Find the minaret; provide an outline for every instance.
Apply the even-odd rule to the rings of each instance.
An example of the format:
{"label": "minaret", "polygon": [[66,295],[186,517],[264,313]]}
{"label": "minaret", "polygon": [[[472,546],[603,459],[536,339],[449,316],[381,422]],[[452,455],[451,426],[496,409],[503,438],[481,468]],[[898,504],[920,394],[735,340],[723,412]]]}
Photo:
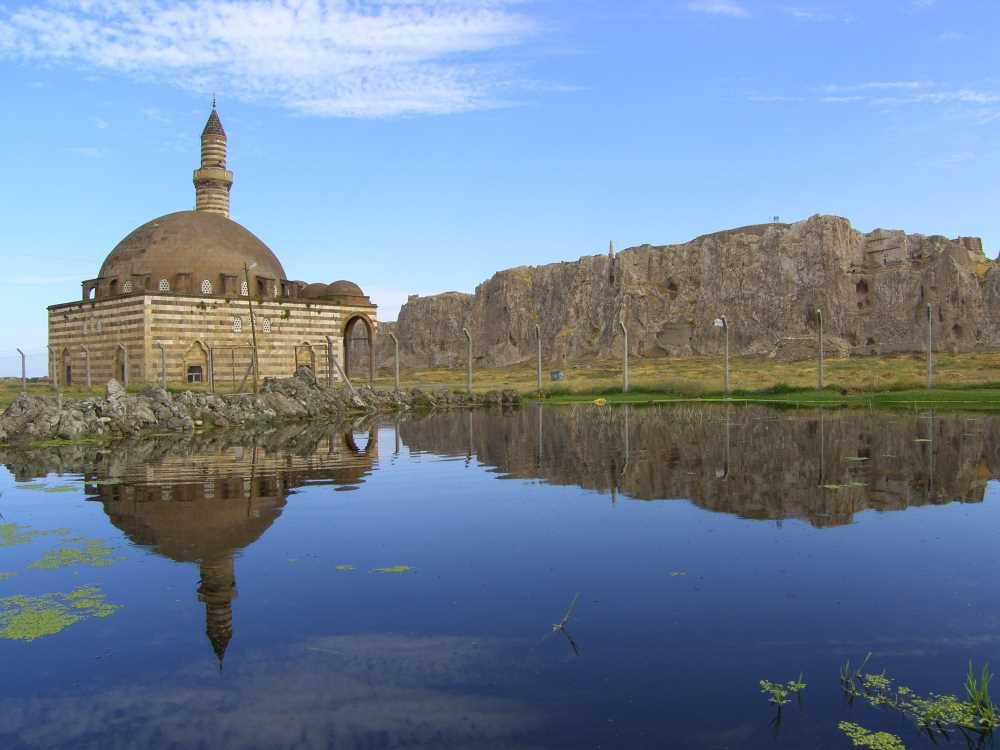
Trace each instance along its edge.
{"label": "minaret", "polygon": [[213,559],[202,560],[200,566],[201,578],[198,590],[198,599],[206,605],[206,633],[216,656],[221,670],[226,649],[232,637],[233,631],[232,601],[236,596],[236,587],[233,555],[229,554]]}
{"label": "minaret", "polygon": [[215,101],[213,96],[212,110],[201,135],[201,167],[193,172],[193,180],[196,191],[196,211],[210,212],[229,216],[229,195],[233,180],[233,173],[226,169],[226,158],[227,142],[226,135],[215,108]]}

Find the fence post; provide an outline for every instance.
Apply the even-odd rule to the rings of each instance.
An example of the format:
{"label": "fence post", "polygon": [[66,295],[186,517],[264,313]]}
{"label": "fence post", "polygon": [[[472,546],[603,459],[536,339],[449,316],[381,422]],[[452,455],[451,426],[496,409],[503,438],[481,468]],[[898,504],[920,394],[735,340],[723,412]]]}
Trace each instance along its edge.
{"label": "fence post", "polygon": [[49,355],[50,371],[52,375],[52,384],[57,394],[60,392],[59,369],[61,362],[54,357],[54,353],[53,346],[49,344],[48,349]]}
{"label": "fence post", "polygon": [[23,351],[19,348],[17,348],[21,361],[21,373],[22,389],[22,393],[26,393],[27,389],[26,382],[26,368],[25,355]]}
{"label": "fence post", "polygon": [[92,381],[91,364],[89,348],[83,346],[82,348],[85,360],[85,368],[86,386],[89,392],[92,388]]}
{"label": "fence post", "polygon": [[620,320],[619,323],[624,336],[624,358],[623,381],[623,393],[629,393],[629,356],[628,333],[624,320]]}
{"label": "fence post", "polygon": [[215,379],[214,356],[214,348],[208,348],[208,379],[210,392],[215,394]]}
{"label": "fence post", "polygon": [[472,372],[472,338],[468,328],[464,327],[462,330],[467,339],[467,344],[468,348],[467,353],[467,391],[471,396],[472,390],[472,383],[473,379]]}
{"label": "fence post", "polygon": [[400,391],[399,359],[399,344],[396,335],[390,332],[389,335],[392,339],[394,343],[394,359],[395,381],[395,389],[397,393]]}
{"label": "fence post", "polygon": [[156,342],[155,345],[160,349],[160,381],[161,387],[166,388],[165,356],[165,345],[161,342]]}
{"label": "fence post", "polygon": [[334,385],[334,337],[330,335],[326,335],[327,347],[328,382],[331,389]]}
{"label": "fence post", "polygon": [[932,343],[932,306],[929,302],[927,305],[927,389],[932,389],[933,385],[933,366]]}
{"label": "fence post", "polygon": [[540,328],[539,324],[535,324],[535,328],[537,347],[537,370],[536,375],[538,396],[541,396],[542,390],[542,348],[540,334]]}
{"label": "fence post", "polygon": [[819,327],[818,333],[819,335],[819,351],[818,374],[818,384],[821,391],[824,387],[824,341],[823,318],[822,310],[817,308],[816,312],[818,317]]}

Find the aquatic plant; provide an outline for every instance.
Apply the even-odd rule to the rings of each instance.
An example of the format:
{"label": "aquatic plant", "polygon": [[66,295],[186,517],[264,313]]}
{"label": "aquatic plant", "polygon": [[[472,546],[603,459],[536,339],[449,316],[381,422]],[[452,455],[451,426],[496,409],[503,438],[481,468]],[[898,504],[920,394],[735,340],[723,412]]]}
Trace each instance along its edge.
{"label": "aquatic plant", "polygon": [[893,734],[885,732],[872,732],[854,723],[843,721],[838,724],[839,729],[851,740],[853,746],[867,748],[871,750],[905,750],[905,746],[900,738]]}
{"label": "aquatic plant", "polygon": [[339,565],[335,566],[335,570],[341,572],[346,572],[353,571],[357,568],[353,565],[346,564],[348,565]]}
{"label": "aquatic plant", "polygon": [[17,575],[17,572],[0,571],[0,581],[4,581]]}
{"label": "aquatic plant", "polygon": [[774,705],[780,710],[782,706],[788,704],[791,700],[791,695],[798,695],[808,686],[803,681],[801,673],[797,680],[793,680],[783,683],[777,683],[762,679],[759,682],[759,686],[762,693],[768,696],[768,702]]}
{"label": "aquatic plant", "polygon": [[411,566],[405,565],[395,565],[390,567],[375,568],[370,572],[377,574],[403,574],[412,572],[414,570]]}
{"label": "aquatic plant", "polygon": [[125,559],[121,557],[112,557],[113,550],[101,540],[97,539],[77,541],[78,546],[65,546],[48,551],[41,559],[28,566],[33,569],[47,570],[58,569],[76,565],[81,565],[93,567],[106,567],[118,560]]}
{"label": "aquatic plant", "polygon": [[553,624],[552,629],[555,631],[565,630],[565,629],[573,615],[580,596],[578,592],[574,597],[562,619],[559,623]]}
{"label": "aquatic plant", "polygon": [[853,669],[849,660],[841,668],[841,688],[850,700],[863,697],[871,706],[893,709],[908,716],[933,739],[937,736],[947,737],[949,732],[958,730],[967,736],[971,733],[983,739],[991,735],[1000,725],[1000,713],[991,698],[989,687],[993,675],[986,664],[978,676],[970,663],[965,682],[966,697],[964,701],[953,695],[933,693],[923,697],[908,687],[899,685],[884,673],[867,673],[863,671],[871,656],[870,652],[857,669]]}
{"label": "aquatic plant", "polygon": [[92,617],[105,618],[113,614],[121,606],[106,602],[103,594],[96,586],[88,585],[79,587],[67,593],[52,593],[35,596],[16,595],[0,599],[0,638],[29,641],[56,634],[73,624]]}

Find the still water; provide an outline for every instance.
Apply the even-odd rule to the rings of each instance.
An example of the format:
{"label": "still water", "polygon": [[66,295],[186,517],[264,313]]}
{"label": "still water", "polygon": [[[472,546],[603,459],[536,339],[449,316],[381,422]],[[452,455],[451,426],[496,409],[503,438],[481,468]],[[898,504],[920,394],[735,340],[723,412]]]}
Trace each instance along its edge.
{"label": "still water", "polygon": [[[898,734],[912,747],[931,747],[900,715],[844,701],[837,679],[841,663],[873,652],[871,666],[920,691],[959,693],[968,662],[1000,664],[1000,600],[997,596],[1000,451],[1000,418],[962,415],[784,412],[756,409],[599,408],[589,406],[445,414],[397,423],[285,427],[258,435],[222,434],[27,451],[0,447],[0,600],[0,665],[0,748],[78,748],[845,748],[851,745],[836,727],[842,719]],[[801,674],[808,687],[776,721],[758,680],[789,681]],[[553,631],[578,592],[580,598],[563,631]]]}

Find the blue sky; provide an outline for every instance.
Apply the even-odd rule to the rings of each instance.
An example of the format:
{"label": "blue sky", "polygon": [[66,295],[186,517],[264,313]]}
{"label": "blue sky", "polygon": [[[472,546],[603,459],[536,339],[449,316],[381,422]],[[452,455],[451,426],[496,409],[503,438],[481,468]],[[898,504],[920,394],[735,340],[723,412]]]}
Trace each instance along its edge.
{"label": "blue sky", "polygon": [[315,0],[236,3],[219,0],[43,0],[0,4],[0,78],[4,99],[0,130],[4,148],[0,236],[7,267],[1,290],[0,369],[13,371],[13,348],[45,349],[45,305],[78,298],[81,279],[94,277],[106,253],[132,228],[158,215],[192,207],[191,170],[197,166],[198,138],[214,91],[230,142],[233,215],[275,250],[290,277],[309,281],[356,280],[382,305],[381,319],[393,319],[407,293],[468,290],[500,268],[570,259],[616,246],[680,242],[722,228],[829,212],[847,216],[863,231],[886,226],[914,232],[982,236],[992,258],[1000,246],[995,175],[1000,173],[1000,82],[996,74],[995,32],[1000,26],[1000,3],[983,0],[870,0],[866,2],[730,0]]}

